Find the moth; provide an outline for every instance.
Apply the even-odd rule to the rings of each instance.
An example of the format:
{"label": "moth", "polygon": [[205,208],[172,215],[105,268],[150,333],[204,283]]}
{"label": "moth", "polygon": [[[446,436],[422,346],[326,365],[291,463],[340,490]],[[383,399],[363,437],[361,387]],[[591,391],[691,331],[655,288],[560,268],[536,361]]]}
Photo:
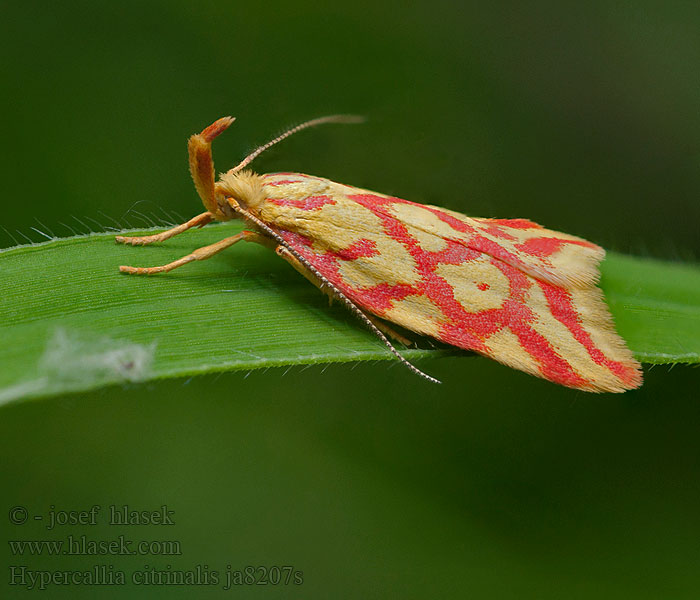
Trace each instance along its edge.
{"label": "moth", "polygon": [[328,295],[346,305],[410,371],[437,382],[405,359],[388,338],[409,343],[391,324],[488,357],[509,366],[571,388],[599,392],[621,392],[642,385],[641,367],[616,331],[601,291],[596,285],[604,249],[576,236],[553,231],[526,219],[473,218],[438,206],[424,205],[300,173],[257,174],[245,168],[265,150],[302,129],[326,123],[356,121],[357,117],[331,116],[308,121],[289,130],[252,152],[239,164],[215,179],[210,143],[235,120],[224,116],[188,140],[190,172],[206,211],[180,225],[158,234],[142,237],[117,237],[115,241],[136,246],[161,242],[194,227],[201,227],[214,221],[242,219],[249,228],[165,265],[147,268],[120,266],[121,273],[148,275],[166,272],[193,261],[206,259],[239,242],[252,242],[267,246]]}

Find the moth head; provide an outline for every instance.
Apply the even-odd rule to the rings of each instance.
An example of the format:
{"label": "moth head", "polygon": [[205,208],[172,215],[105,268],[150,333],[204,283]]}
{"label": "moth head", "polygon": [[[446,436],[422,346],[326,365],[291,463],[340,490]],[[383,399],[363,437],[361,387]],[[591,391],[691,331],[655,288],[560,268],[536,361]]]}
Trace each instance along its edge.
{"label": "moth head", "polygon": [[201,132],[190,137],[188,144],[190,171],[197,191],[207,210],[219,220],[229,220],[238,216],[226,201],[230,197],[244,209],[257,216],[264,199],[261,177],[245,169],[245,168],[264,151],[288,137],[306,128],[327,123],[354,123],[363,121],[361,117],[350,115],[335,115],[314,119],[295,126],[254,150],[235,167],[220,176],[219,182],[214,182],[214,169],[211,151],[211,142],[234,122],[233,117],[224,117],[217,120]]}
{"label": "moth head", "polygon": [[226,199],[231,198],[237,202],[241,207],[257,216],[261,207],[265,199],[263,188],[263,180],[260,176],[249,170],[242,170],[238,172],[230,171],[226,173],[222,173],[216,187],[216,195],[222,212],[226,212]]}

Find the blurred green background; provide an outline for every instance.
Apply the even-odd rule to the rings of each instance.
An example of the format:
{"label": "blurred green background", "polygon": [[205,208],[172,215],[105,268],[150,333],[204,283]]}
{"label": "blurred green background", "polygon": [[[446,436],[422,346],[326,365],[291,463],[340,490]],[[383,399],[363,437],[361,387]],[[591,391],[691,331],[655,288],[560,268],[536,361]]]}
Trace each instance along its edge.
{"label": "blurred green background", "polygon": [[[10,582],[10,566],[46,571],[91,569],[93,565],[113,565],[115,570],[187,570],[203,565],[220,572],[220,586],[49,585],[50,598],[212,597],[400,598],[453,597],[520,598],[697,598],[700,593],[700,479],[698,371],[684,367],[647,369],[644,388],[619,396],[594,396],[557,387],[480,358],[453,358],[418,365],[447,383],[434,387],[387,363],[239,373],[130,387],[3,407],[0,422],[2,532],[7,540],[60,540],[85,534],[92,539],[179,540],[181,556],[20,556],[3,542],[3,579]],[[144,226],[138,213],[189,217],[201,210],[186,166],[186,138],[220,116],[232,113],[239,120],[215,145],[216,166],[224,170],[286,126],[321,115],[348,111],[369,117],[363,126],[332,126],[298,135],[255,162],[259,171],[296,170],[480,216],[526,217],[624,252],[677,260],[697,260],[700,181],[700,5],[691,3],[618,2],[568,3],[360,2],[325,5],[309,2],[23,2],[3,7],[2,111],[4,200],[0,246],[42,237],[33,228],[63,236],[98,223]],[[222,590],[227,567],[292,565],[304,575],[302,585],[251,585]],[[142,510],[166,506],[175,513],[173,526],[108,526],[104,511],[111,504]],[[49,510],[88,510],[94,503],[104,507],[98,525],[44,528]],[[25,506],[31,516],[23,526],[8,522],[12,506]],[[3,599],[35,594],[21,585],[4,585]]]}

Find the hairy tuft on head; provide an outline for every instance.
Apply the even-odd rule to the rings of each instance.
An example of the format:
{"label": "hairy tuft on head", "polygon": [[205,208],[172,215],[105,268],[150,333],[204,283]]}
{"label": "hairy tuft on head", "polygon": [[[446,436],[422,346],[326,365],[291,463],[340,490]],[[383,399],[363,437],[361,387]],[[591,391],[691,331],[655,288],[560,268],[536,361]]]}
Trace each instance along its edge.
{"label": "hairy tuft on head", "polygon": [[232,197],[244,207],[255,212],[265,200],[265,195],[263,189],[263,182],[261,176],[256,174],[249,170],[243,170],[237,173],[229,172],[221,174],[219,181],[216,185],[216,192],[228,197]]}

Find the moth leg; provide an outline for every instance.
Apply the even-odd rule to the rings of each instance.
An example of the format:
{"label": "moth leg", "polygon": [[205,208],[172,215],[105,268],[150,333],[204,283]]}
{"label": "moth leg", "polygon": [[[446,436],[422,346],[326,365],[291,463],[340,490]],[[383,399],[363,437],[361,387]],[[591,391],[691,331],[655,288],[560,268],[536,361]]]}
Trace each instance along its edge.
{"label": "moth leg", "polygon": [[382,332],[405,346],[409,347],[415,345],[412,341],[399,333],[383,321],[380,319],[370,314],[365,313],[369,320]]}
{"label": "moth leg", "polygon": [[240,241],[245,241],[259,243],[268,246],[270,245],[268,238],[256,232],[246,231],[242,231],[241,233],[221,240],[213,244],[203,247],[197,249],[188,255],[165,265],[146,268],[126,266],[119,266],[120,271],[124,273],[142,275],[150,275],[170,271],[183,265],[196,260],[205,260]]}
{"label": "moth leg", "polygon": [[332,302],[335,296],[333,290],[326,285],[313,273],[304,265],[285,247],[281,245],[277,245],[275,249],[276,254],[288,262],[301,274],[328,296],[330,306]]}
{"label": "moth leg", "polygon": [[[284,246],[278,245],[275,249],[276,254],[284,259],[288,262],[301,274],[328,296],[330,305],[335,297],[333,289],[326,285],[313,273],[305,266]],[[411,346],[412,342],[379,319],[369,314],[364,313],[369,320],[381,331],[395,340],[406,346]]]}
{"label": "moth leg", "polygon": [[167,240],[193,227],[202,227],[214,220],[214,215],[207,211],[193,218],[188,221],[173,228],[155,235],[127,237],[128,236],[116,236],[116,242],[133,245],[144,245]]}

